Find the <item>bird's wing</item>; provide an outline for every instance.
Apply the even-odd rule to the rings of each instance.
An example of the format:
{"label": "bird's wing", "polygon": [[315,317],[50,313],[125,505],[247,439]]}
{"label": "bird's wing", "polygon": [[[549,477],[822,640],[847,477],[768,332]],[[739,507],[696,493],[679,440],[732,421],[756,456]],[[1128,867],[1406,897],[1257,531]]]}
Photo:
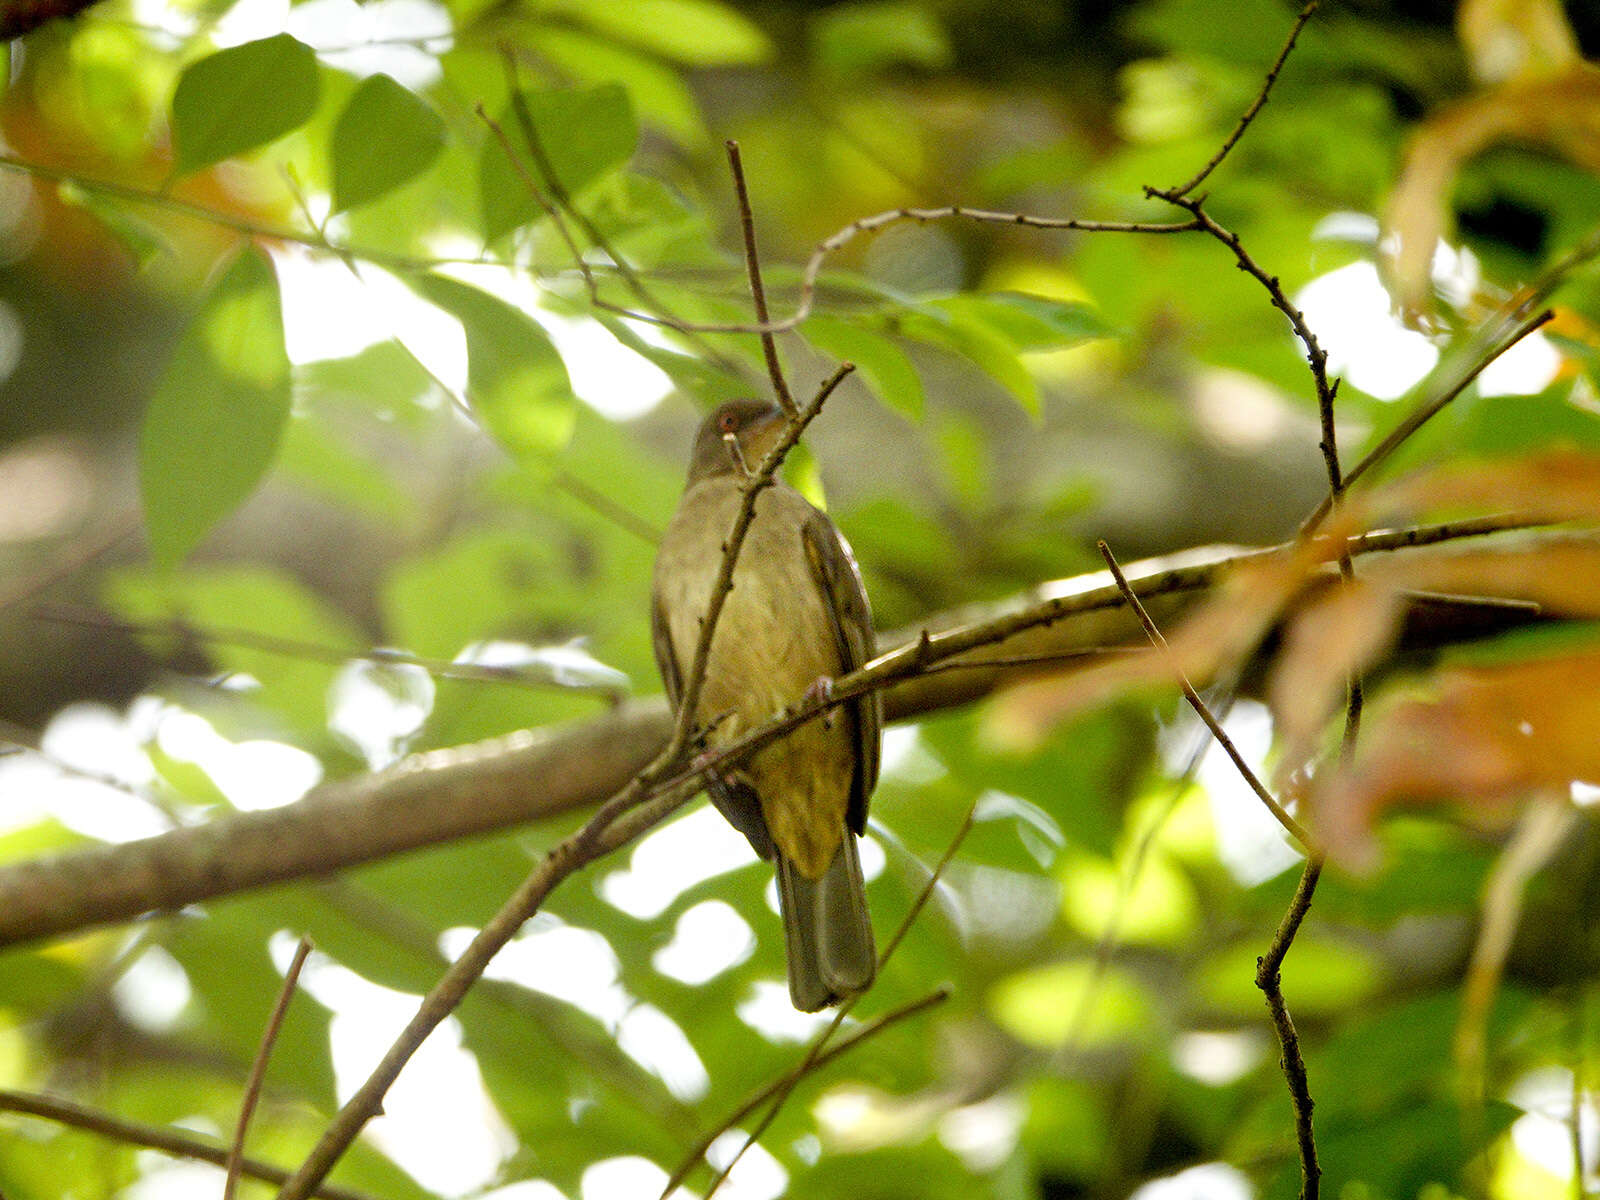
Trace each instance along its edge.
{"label": "bird's wing", "polygon": [[651,624],[653,647],[656,660],[670,704],[676,710],[683,688],[681,669],[678,663],[661,597],[658,591],[653,591],[651,598]]}
{"label": "bird's wing", "polygon": [[[825,515],[814,511],[802,525],[802,537],[808,562],[822,595],[827,599],[832,618],[831,625],[843,674],[866,664],[876,651],[868,600],[857,563],[841,534]],[[844,708],[853,723],[857,746],[857,760],[847,817],[850,828],[859,834],[864,830],[868,800],[878,778],[882,713],[881,695],[876,692],[847,703]]]}
{"label": "bird's wing", "polygon": [[[714,776],[708,779],[707,790],[715,806],[732,825],[747,837],[756,853],[763,859],[771,859],[775,850],[763,816],[759,797],[748,784],[739,779]],[[652,589],[650,609],[653,647],[659,671],[670,703],[676,712],[683,693],[684,683],[660,589]]]}

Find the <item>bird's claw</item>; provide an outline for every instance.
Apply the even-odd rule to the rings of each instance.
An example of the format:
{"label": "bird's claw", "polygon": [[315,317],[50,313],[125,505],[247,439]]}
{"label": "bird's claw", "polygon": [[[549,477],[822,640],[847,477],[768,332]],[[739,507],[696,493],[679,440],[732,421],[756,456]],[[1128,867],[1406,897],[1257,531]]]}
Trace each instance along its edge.
{"label": "bird's claw", "polygon": [[[820,676],[807,687],[801,702],[807,706],[824,705],[833,699],[834,691],[834,680],[827,676]],[[822,721],[825,728],[832,728],[833,720],[832,710],[828,709],[822,715]]]}

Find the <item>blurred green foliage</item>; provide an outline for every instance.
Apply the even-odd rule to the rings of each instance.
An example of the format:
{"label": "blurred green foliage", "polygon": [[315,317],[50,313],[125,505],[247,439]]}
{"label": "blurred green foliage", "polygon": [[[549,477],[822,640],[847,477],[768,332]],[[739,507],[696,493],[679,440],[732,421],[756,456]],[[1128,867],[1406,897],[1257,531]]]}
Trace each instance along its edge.
{"label": "blurred green foliage", "polygon": [[[330,728],[341,658],[378,644],[442,661],[497,645],[622,672],[640,695],[656,691],[645,604],[653,535],[672,512],[698,407],[766,387],[746,291],[721,141],[740,141],[775,315],[794,313],[815,244],[882,210],[950,204],[1115,222],[1182,219],[1142,190],[1185,180],[1213,155],[1259,89],[1295,15],[1281,0],[1142,0],[1122,5],[880,0],[828,4],[578,0],[295,6],[254,37],[264,5],[106,2],[15,43],[0,113],[0,488],[35,503],[5,472],[44,445],[76,458],[83,501],[41,528],[0,526],[0,568],[24,580],[58,561],[78,564],[63,594],[163,631],[91,650],[0,621],[5,718],[38,724],[73,700],[114,704],[153,766],[131,797],[181,820],[237,797],[154,735],[148,713],[200,712],[231,742],[273,737],[311,752],[331,778],[365,765]],[[873,811],[885,863],[869,889],[882,942],[905,916],[970,808],[975,828],[858,1016],[871,1019],[947,983],[952,996],[804,1080],[763,1139],[796,1196],[1115,1197],[1193,1164],[1231,1162],[1271,1198],[1298,1189],[1291,1111],[1253,971],[1288,901],[1295,874],[1224,866],[1237,821],[1183,770],[1184,718],[1145,697],[1084,716],[1023,757],[987,745],[974,711],[941,713],[897,734]],[[1216,240],[942,219],[843,236],[815,282],[813,315],[778,343],[802,394],[846,359],[859,367],[816,427],[810,468],[858,553],[885,629],[1098,565],[1086,538],[1107,535],[1125,557],[1210,540],[1266,541],[1289,534],[1323,489],[1307,366],[1280,313]],[[1283,972],[1316,1096],[1326,1195],[1455,1195],[1513,1155],[1511,1084],[1552,1065],[1594,1080],[1593,855],[1541,876],[1492,1012],[1482,1105],[1451,1050],[1484,882],[1500,849],[1487,834],[1411,817],[1385,828],[1386,862],[1371,879],[1331,873]],[[0,957],[0,1086],[62,1092],[136,1120],[229,1131],[291,933],[315,938],[322,962],[414,995],[438,977],[447,933],[482,924],[574,817]],[[797,1062],[798,1043],[753,1014],[783,968],[765,866],[704,870],[651,907],[614,904],[625,853],[567,881],[526,936],[587,930],[610,974],[583,1004],[560,998],[562,964],[484,982],[455,1017],[515,1145],[479,1188],[539,1178],[576,1197],[592,1163],[637,1154],[670,1171],[698,1135]],[[1472,66],[1442,5],[1329,4],[1306,28],[1261,116],[1210,181],[1207,207],[1291,293],[1335,268],[1377,262],[1376,232],[1403,155],[1427,118],[1472,92]],[[1506,145],[1466,163],[1444,197],[1481,272],[1472,294],[1434,313],[1441,344],[1596,227],[1600,182],[1580,158]],[[1403,463],[1595,441],[1600,278],[1591,267],[1559,293],[1562,369],[1531,395],[1466,396],[1411,443]],[[151,1168],[133,1148],[0,1112],[0,1191],[10,1200],[116,1195]],[[314,1142],[336,1100],[327,1006],[297,997],[252,1134],[251,1153],[290,1164]],[[604,703],[551,667],[549,687],[440,680],[408,751],[585,717]],[[711,899],[729,905],[755,936],[750,954],[693,983],[657,966],[685,914]],[[176,1016],[140,1018],[117,984],[159,951],[187,984]],[[691,1087],[624,1034],[641,1011],[676,1026],[705,1075]],[[373,1146],[361,1146],[334,1178],[384,1198],[432,1195]],[[67,817],[41,812],[0,836],[0,860],[19,861],[87,838]],[[1344,385],[1338,399],[1347,456],[1393,425],[1394,404]],[[330,358],[293,359],[295,320],[338,333],[361,317],[383,336]],[[314,305],[296,270],[308,258],[359,280],[362,310]],[[146,544],[92,548],[139,501]],[[247,635],[310,642],[329,654],[297,659]],[[1595,19],[1572,4],[1575,34],[1594,58]],[[451,332],[417,335],[417,310]]]}

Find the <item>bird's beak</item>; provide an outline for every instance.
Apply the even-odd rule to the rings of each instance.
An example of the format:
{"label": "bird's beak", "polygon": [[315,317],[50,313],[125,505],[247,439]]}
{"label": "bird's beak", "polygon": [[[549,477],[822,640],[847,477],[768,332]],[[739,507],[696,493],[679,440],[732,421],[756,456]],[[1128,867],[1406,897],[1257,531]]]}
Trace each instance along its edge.
{"label": "bird's beak", "polygon": [[737,436],[731,433],[725,433],[722,438],[739,473],[748,478],[781,438],[787,424],[787,419],[781,411],[776,409],[769,415],[748,426]]}

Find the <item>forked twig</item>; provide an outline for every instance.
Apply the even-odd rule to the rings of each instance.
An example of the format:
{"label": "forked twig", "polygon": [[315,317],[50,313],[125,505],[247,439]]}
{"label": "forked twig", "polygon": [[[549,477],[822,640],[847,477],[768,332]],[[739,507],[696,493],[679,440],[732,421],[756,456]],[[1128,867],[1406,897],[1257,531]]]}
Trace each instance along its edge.
{"label": "forked twig", "polygon": [[746,483],[744,501],[724,548],[719,572],[681,700],[682,705],[672,739],[656,760],[599,809],[581,829],[553,847],[437,981],[406,1026],[365,1081],[337,1113],[309,1155],[281,1191],[279,1200],[304,1200],[324,1178],[370,1120],[380,1112],[384,1096],[425,1039],[456,1008],[492,960],[543,903],[549,892],[572,872],[638,835],[689,799],[699,788],[705,767],[667,778],[685,754],[718,616],[732,584],[732,575],[761,490],[770,484],[783,459],[832,392],[852,368],[843,364],[786,430]]}
{"label": "forked twig", "polygon": [[[1307,852],[1306,862],[1294,898],[1266,954],[1258,962],[1256,984],[1265,995],[1283,1056],[1282,1063],[1294,1108],[1302,1174],[1301,1200],[1317,1200],[1321,1174],[1312,1128],[1313,1103],[1297,1035],[1281,990],[1280,968],[1310,904],[1322,868],[1322,853],[1311,842],[1308,833],[1281,805],[1246,762],[1175,661],[1173,667],[1186,699],[1231,759],[1244,780]],[[1123,574],[1106,542],[1096,543],[1130,607],[1134,610],[1152,643],[1167,654],[1167,644]]]}
{"label": "forked twig", "polygon": [[1266,103],[1279,74],[1306,24],[1319,6],[1320,0],[1309,0],[1302,9],[1277,57],[1265,76],[1264,82],[1253,102],[1241,117],[1233,130],[1210,160],[1188,181],[1163,193],[1163,198],[1174,200],[1192,192],[1214,172],[1242,137]]}

